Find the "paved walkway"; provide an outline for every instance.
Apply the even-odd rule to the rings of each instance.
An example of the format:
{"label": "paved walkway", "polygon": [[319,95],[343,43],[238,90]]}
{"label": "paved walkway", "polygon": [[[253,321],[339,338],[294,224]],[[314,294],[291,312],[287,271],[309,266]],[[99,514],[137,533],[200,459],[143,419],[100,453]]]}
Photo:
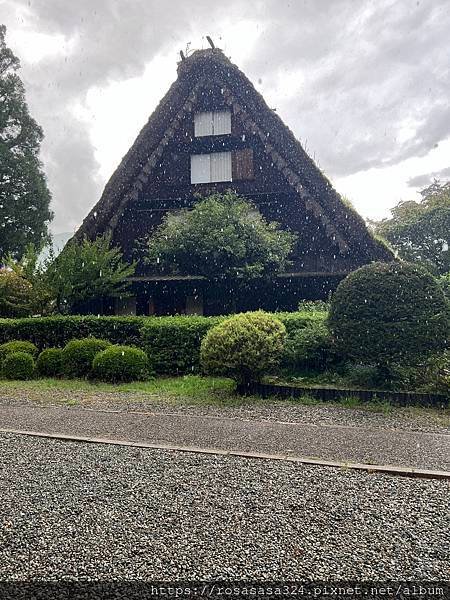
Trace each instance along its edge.
{"label": "paved walkway", "polygon": [[303,458],[307,457],[325,460],[396,466],[423,469],[450,471],[450,435],[367,428],[267,421],[168,413],[147,413],[92,410],[72,407],[39,407],[23,406],[0,406],[0,429],[7,429],[100,438],[176,446],[187,446],[205,449],[270,454],[280,454]]}

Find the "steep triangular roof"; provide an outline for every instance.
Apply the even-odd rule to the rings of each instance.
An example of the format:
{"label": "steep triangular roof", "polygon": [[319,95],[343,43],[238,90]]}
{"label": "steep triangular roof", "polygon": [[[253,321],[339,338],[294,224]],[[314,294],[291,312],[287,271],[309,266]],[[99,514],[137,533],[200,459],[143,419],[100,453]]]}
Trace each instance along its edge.
{"label": "steep triangular roof", "polygon": [[224,100],[230,107],[234,114],[238,114],[246,129],[259,137],[267,153],[291,186],[303,200],[307,209],[323,223],[327,235],[335,241],[343,255],[355,251],[371,260],[392,260],[392,253],[370,234],[363,219],[341,199],[329,181],[318,168],[289,129],[275,112],[271,110],[246,76],[218,49],[198,50],[178,64],[178,77],[159,104],[108,182],[99,201],[84,220],[75,237],[90,237],[114,229],[128,203],[138,199],[139,193],[150,178],[167,145],[173,137],[185,114],[193,111],[198,92],[212,83],[217,83],[222,87]]}

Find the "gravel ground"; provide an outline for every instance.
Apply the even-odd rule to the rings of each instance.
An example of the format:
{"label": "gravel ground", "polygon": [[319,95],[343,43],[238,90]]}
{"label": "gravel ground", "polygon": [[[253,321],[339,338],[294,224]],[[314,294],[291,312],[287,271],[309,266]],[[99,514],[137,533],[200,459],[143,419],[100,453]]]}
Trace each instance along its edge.
{"label": "gravel ground", "polygon": [[348,408],[332,404],[321,404],[309,406],[280,400],[276,401],[261,400],[245,401],[238,405],[201,405],[188,398],[183,399],[131,392],[68,391],[63,389],[31,390],[16,388],[13,393],[10,387],[2,390],[0,383],[0,404],[6,405],[39,403],[44,404],[61,404],[61,402],[71,402],[93,408],[133,411],[170,412],[230,417],[259,420],[270,420],[330,425],[345,425],[357,427],[376,427],[386,429],[397,429],[407,431],[419,431],[433,433],[450,433],[450,412],[435,409],[393,408],[388,412],[377,412],[368,409]]}
{"label": "gravel ground", "polygon": [[295,579],[436,580],[448,578],[450,538],[448,532],[448,484],[442,481],[412,479],[234,457],[219,457],[132,448],[64,442],[4,434],[0,436],[0,482],[2,505],[0,536],[0,579],[19,580],[70,579],[74,580],[161,579]]}

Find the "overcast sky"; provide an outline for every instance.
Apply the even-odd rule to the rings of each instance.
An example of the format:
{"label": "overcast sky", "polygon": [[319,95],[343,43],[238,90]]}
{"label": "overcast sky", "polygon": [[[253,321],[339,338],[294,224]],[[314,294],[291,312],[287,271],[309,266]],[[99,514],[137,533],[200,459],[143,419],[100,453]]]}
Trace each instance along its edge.
{"label": "overcast sky", "polygon": [[42,157],[52,194],[55,217],[52,228],[56,232],[72,232],[99,198],[104,184],[175,77],[179,49],[208,47],[204,36],[210,34],[217,45],[243,70],[304,145],[337,188],[351,200],[364,217],[382,218],[397,201],[418,198],[417,191],[434,178],[450,179],[450,0],[252,0],[219,2],[214,0],[75,0],[0,0],[0,22],[7,24],[7,43],[22,60],[21,76],[25,84],[30,111],[45,130]]}

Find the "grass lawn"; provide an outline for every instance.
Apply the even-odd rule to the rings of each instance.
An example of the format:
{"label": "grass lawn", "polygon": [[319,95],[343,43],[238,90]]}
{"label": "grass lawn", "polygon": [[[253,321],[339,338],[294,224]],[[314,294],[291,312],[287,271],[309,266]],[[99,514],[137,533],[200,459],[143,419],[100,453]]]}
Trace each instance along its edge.
{"label": "grass lawn", "polygon": [[0,396],[14,396],[14,392],[21,396],[25,396],[40,403],[48,402],[75,406],[83,403],[83,397],[91,398],[101,394],[122,394],[118,401],[130,398],[134,401],[155,401],[160,405],[165,403],[169,407],[180,405],[215,406],[233,406],[268,405],[280,402],[286,404],[323,407],[330,406],[389,414],[393,413],[415,415],[423,417],[427,416],[445,426],[450,423],[450,409],[410,407],[397,408],[386,401],[378,400],[361,403],[355,398],[344,398],[338,402],[323,402],[306,395],[300,398],[279,400],[275,398],[265,399],[256,396],[246,397],[238,396],[235,392],[235,385],[232,380],[224,378],[203,377],[196,375],[176,377],[158,377],[148,381],[123,384],[110,384],[80,380],[53,379],[48,378],[25,381],[14,381],[0,380]]}

